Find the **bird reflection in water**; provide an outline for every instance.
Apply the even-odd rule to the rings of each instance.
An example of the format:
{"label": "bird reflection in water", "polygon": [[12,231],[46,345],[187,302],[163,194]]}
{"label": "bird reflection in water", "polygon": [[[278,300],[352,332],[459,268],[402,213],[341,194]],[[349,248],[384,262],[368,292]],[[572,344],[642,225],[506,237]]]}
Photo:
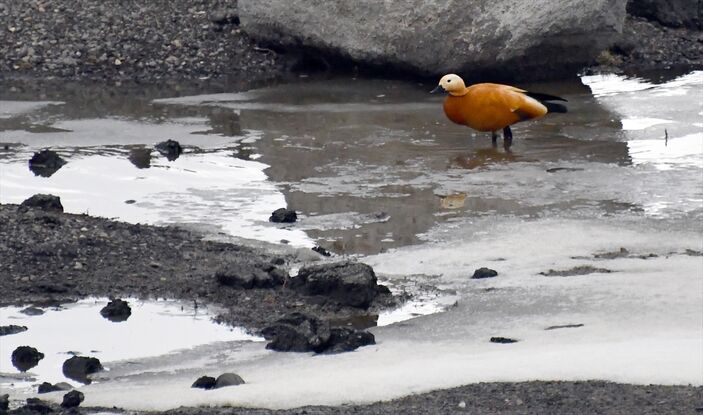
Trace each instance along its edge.
{"label": "bird reflection in water", "polygon": [[477,149],[473,154],[457,156],[451,159],[451,166],[453,167],[467,169],[475,169],[501,163],[507,163],[516,161],[520,158],[509,150],[501,151],[495,147]]}

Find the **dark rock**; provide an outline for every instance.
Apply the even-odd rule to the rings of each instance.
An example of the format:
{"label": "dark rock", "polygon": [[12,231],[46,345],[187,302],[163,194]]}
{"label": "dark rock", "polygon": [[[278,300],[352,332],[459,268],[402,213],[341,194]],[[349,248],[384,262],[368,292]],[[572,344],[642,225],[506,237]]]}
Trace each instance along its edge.
{"label": "dark rock", "polygon": [[583,265],[581,266],[577,266],[570,269],[564,270],[555,270],[551,269],[546,272],[539,272],[540,275],[552,277],[553,276],[565,277],[566,276],[576,276],[585,275],[593,273],[612,273],[613,271],[608,269],[598,268],[588,265]]}
{"label": "dark rock", "polygon": [[340,328],[331,328],[331,334],[328,346],[323,352],[327,354],[336,353],[340,353],[354,350],[360,347],[375,344],[375,337],[372,333],[354,330],[350,328]]}
{"label": "dark rock", "polygon": [[271,288],[282,285],[288,276],[286,272],[273,266],[263,268],[251,265],[228,264],[223,266],[215,272],[215,277],[218,282],[223,285],[235,288],[245,289],[258,288]]}
{"label": "dark rock", "polygon": [[49,177],[58,171],[61,167],[67,163],[67,162],[63,159],[54,151],[46,149],[35,153],[29,161],[29,169],[36,175],[44,177]]}
{"label": "dark rock", "polygon": [[474,279],[480,279],[496,277],[498,274],[498,272],[494,270],[485,267],[481,267],[483,268],[476,269],[474,273],[471,278]]}
{"label": "dark rock", "polygon": [[14,367],[23,372],[28,370],[34,367],[44,358],[44,354],[38,351],[36,348],[28,346],[18,346],[13,352],[11,356],[11,360]]}
{"label": "dark rock", "polygon": [[585,325],[583,324],[567,324],[563,325],[560,325],[550,326],[544,329],[547,330],[551,330],[567,328],[577,328],[582,327]]}
{"label": "dark rock", "polygon": [[392,294],[390,289],[387,286],[379,284],[376,288],[377,294],[382,295],[390,295]]}
{"label": "dark rock", "polygon": [[27,398],[25,406],[18,408],[18,410],[12,412],[19,414],[38,415],[36,414],[42,415],[54,412],[54,408],[49,404],[37,398]]}
{"label": "dark rock", "polygon": [[341,304],[361,308],[368,308],[377,294],[377,279],[371,266],[356,262],[339,262],[341,263],[326,264],[303,267],[295,278],[290,280],[290,287],[307,295],[319,295],[327,297]]}
{"label": "dark rock", "polygon": [[336,353],[350,351],[362,346],[376,343],[374,337],[371,333],[358,331],[348,328],[330,328],[329,323],[302,313],[292,313],[279,320],[274,324],[263,329],[261,334],[269,341],[266,348],[278,351],[303,352],[312,351],[318,353]]}
{"label": "dark rock", "polygon": [[502,344],[508,344],[517,342],[519,341],[511,338],[502,337],[498,336],[496,337],[492,337],[490,338],[490,342]]}
{"label": "dark rock", "polygon": [[63,212],[63,207],[61,203],[60,198],[56,196],[48,194],[36,194],[23,201],[20,206],[33,208],[37,208],[46,211]]}
{"label": "dark rock", "polygon": [[63,400],[61,406],[65,408],[74,408],[79,406],[84,399],[84,395],[81,391],[74,390],[67,393],[63,396]]}
{"label": "dark rock", "polygon": [[[280,47],[305,47],[322,55],[342,57],[367,64],[393,66],[423,74],[465,73],[469,71],[486,74],[494,79],[501,76],[544,78],[569,74],[591,62],[604,49],[608,47],[622,30],[627,0],[595,1],[577,4],[566,0],[535,0],[528,3],[498,2],[487,0],[468,2],[457,0],[442,2],[440,8],[436,0],[413,0],[400,4],[370,0],[358,0],[352,8],[346,0],[316,2],[293,0],[284,2],[251,0],[239,0],[238,5],[243,29],[256,40]],[[348,33],[373,34],[352,36]]]}
{"label": "dark rock", "polygon": [[550,168],[546,170],[546,172],[550,173],[561,172],[559,171],[573,172],[578,171],[582,171],[585,169],[579,168],[578,168],[558,167],[554,168]]}
{"label": "dark rock", "polygon": [[271,213],[269,220],[270,222],[279,223],[294,223],[297,219],[296,211],[284,208],[280,208]]}
{"label": "dark rock", "polygon": [[4,394],[0,395],[0,411],[7,411],[9,408],[9,394]]}
{"label": "dark rock", "polygon": [[132,148],[129,153],[128,160],[136,167],[140,169],[145,169],[150,167],[151,155],[151,149],[147,148]]}
{"label": "dark rock", "polygon": [[327,257],[331,256],[331,253],[327,250],[324,248],[320,246],[316,246],[312,248],[312,250],[323,256]]}
{"label": "dark rock", "polygon": [[594,255],[595,258],[604,259],[613,259],[618,258],[627,257],[631,254],[630,253],[626,248],[622,247],[618,251],[595,254]]}
{"label": "dark rock", "polygon": [[48,382],[44,382],[38,386],[38,394],[48,393],[58,391],[67,391],[72,389],[72,387],[69,383],[61,382],[54,384]]}
{"label": "dark rock", "polygon": [[13,325],[10,325],[6,326],[0,326],[0,336],[10,335],[20,333],[26,331],[27,331],[27,327],[23,326]]}
{"label": "dark rock", "polygon": [[167,158],[167,160],[172,161],[176,160],[183,152],[183,148],[181,146],[177,141],[169,139],[169,140],[156,144],[155,149],[161,154]]}
{"label": "dark rock", "polygon": [[656,21],[666,26],[675,27],[686,27],[694,29],[703,29],[703,6],[701,6],[700,0],[629,0],[627,4],[627,12],[632,15],[643,17],[647,19]]}
{"label": "dark rock", "polygon": [[100,310],[100,314],[105,318],[113,322],[122,322],[127,320],[131,315],[131,309],[128,303],[121,299],[114,299],[108,303],[105,307]]}
{"label": "dark rock", "polygon": [[43,309],[31,306],[19,311],[22,313],[29,316],[35,316],[44,314],[44,310],[41,310]]}
{"label": "dark rock", "polygon": [[65,361],[62,368],[63,374],[68,378],[86,384],[90,384],[91,380],[87,376],[91,374],[103,370],[103,367],[98,359],[93,357],[73,356]]}
{"label": "dark rock", "polygon": [[203,376],[199,378],[190,386],[193,388],[209,389],[213,389],[214,388],[216,384],[216,380],[214,377],[208,376]]}
{"label": "dark rock", "polygon": [[217,377],[215,384],[212,388],[220,388],[230,386],[234,386],[246,383],[240,376],[234,373],[224,373]]}

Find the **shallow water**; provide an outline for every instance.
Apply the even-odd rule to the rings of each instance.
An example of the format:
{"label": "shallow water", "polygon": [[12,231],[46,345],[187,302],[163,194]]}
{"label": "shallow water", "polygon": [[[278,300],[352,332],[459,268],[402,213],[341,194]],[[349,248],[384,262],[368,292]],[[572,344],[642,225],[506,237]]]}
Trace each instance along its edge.
{"label": "shallow water", "polygon": [[[149,409],[167,408],[177,403],[154,398],[178,390],[183,404],[228,404],[275,407],[371,401],[470,382],[542,379],[603,379],[630,383],[703,384],[703,258],[692,254],[703,250],[703,71],[663,79],[590,76],[568,82],[526,86],[531,89],[567,97],[570,112],[515,126],[512,151],[491,148],[489,137],[448,123],[441,112],[441,99],[427,94],[432,85],[361,79],[314,80],[239,93],[176,96],[97,91],[81,94],[58,91],[30,104],[19,92],[0,97],[0,142],[9,144],[0,154],[0,201],[18,203],[37,192],[58,194],[67,211],[114,217],[134,222],[195,224],[217,237],[245,238],[307,247],[319,244],[339,254],[363,255],[388,283],[431,285],[456,294],[457,303],[449,311],[373,329],[379,345],[335,357],[264,353],[263,346],[249,346],[206,363],[201,367],[230,368],[248,380],[246,386],[204,394],[188,388],[198,369],[170,372],[171,360],[149,360],[155,377],[115,368],[110,374],[126,382],[87,386],[87,403]],[[26,166],[31,153],[46,146],[56,150],[69,162],[49,178],[34,176]],[[185,144],[186,152],[173,162],[151,150],[149,168],[138,168],[129,155],[169,138]],[[268,223],[270,212],[283,205],[298,210],[300,221],[286,226]],[[539,273],[587,265],[611,271],[572,277],[544,277]],[[499,277],[480,281],[468,279],[480,265],[497,269]],[[593,255],[618,251],[623,246],[631,253],[608,261]],[[520,342],[501,346],[487,341],[492,336],[515,337]],[[584,323],[584,327],[544,331],[547,326]]]}

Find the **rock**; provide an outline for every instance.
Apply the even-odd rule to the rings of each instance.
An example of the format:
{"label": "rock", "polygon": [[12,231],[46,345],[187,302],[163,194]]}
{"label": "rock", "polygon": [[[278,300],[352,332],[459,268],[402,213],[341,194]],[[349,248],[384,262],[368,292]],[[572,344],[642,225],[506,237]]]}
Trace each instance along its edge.
{"label": "rock", "polygon": [[439,2],[432,0],[411,0],[403,3],[362,0],[353,3],[343,0],[332,0],[323,2],[260,0],[240,0],[238,4],[242,29],[255,39],[275,47],[304,47],[315,50],[322,56],[339,56],[375,66],[389,65],[423,74],[437,75],[455,72],[465,75],[481,73],[496,77],[529,78],[534,79],[569,75],[593,61],[596,56],[610,45],[622,30],[627,0],[596,0],[589,2],[577,0],[538,0],[527,2],[516,0],[484,0],[469,2],[458,0]]}
{"label": "rock", "polygon": [[330,324],[314,317],[301,313],[291,313],[270,326],[263,329],[262,334],[269,342],[266,347],[271,350],[293,352],[305,352],[312,351],[318,353],[336,353],[350,351],[362,346],[375,343],[375,338],[371,333],[359,331],[348,328],[330,328]]}
{"label": "rock", "polygon": [[119,299],[114,299],[108,303],[105,307],[100,310],[100,314],[105,318],[113,322],[122,322],[127,320],[131,315],[131,309],[129,305],[126,301]]}
{"label": "rock", "polygon": [[0,411],[7,411],[9,408],[9,394],[4,394],[0,395]]}
{"label": "rock", "polygon": [[155,147],[158,152],[167,158],[167,160],[172,161],[176,160],[183,152],[183,148],[181,146],[177,141],[169,139],[169,140],[162,142],[158,143]]}
{"label": "rock", "polygon": [[217,377],[214,388],[220,388],[230,386],[234,386],[246,383],[240,376],[234,373],[224,373]]}
{"label": "rock", "polygon": [[269,220],[270,222],[279,223],[293,223],[297,221],[297,216],[296,211],[284,208],[280,208],[271,213]]}
{"label": "rock", "polygon": [[577,328],[582,327],[585,325],[581,323],[577,323],[579,324],[569,324],[550,326],[544,329],[547,330],[552,330],[568,328]]}
{"label": "rock", "polygon": [[649,20],[653,20],[670,27],[687,27],[693,29],[703,29],[703,6],[701,6],[700,0],[630,0],[627,4],[627,12],[632,15],[643,17]]}
{"label": "rock", "polygon": [[29,316],[35,316],[44,314],[44,310],[41,309],[36,307],[31,306],[19,311],[22,313]]}
{"label": "rock", "polygon": [[289,276],[286,272],[272,265],[265,265],[261,267],[246,265],[235,264],[231,263],[220,267],[215,273],[215,277],[218,282],[223,285],[235,288],[245,289],[258,288],[271,288],[282,285]]}
{"label": "rock", "polygon": [[551,269],[545,272],[541,272],[538,274],[545,276],[552,277],[556,276],[561,277],[574,276],[578,276],[585,275],[593,273],[611,273],[614,271],[607,269],[601,268],[597,268],[590,265],[580,265],[582,266],[577,266],[570,269],[562,270],[555,270]]}
{"label": "rock", "polygon": [[39,152],[36,152],[29,161],[29,169],[36,175],[44,177],[49,177],[58,171],[61,167],[67,163],[64,159],[62,159],[56,152],[46,149]]}
{"label": "rock", "polygon": [[474,279],[479,279],[496,277],[498,275],[497,271],[485,267],[481,267],[483,268],[476,269],[474,273],[471,278]]}
{"label": "rock", "polygon": [[312,248],[312,250],[323,256],[327,257],[331,256],[331,253],[327,250],[324,248],[320,246],[316,246]]}
{"label": "rock", "polygon": [[10,325],[6,325],[8,326],[0,326],[0,336],[10,335],[20,333],[28,330],[26,326]]}
{"label": "rock", "polygon": [[61,406],[65,408],[74,408],[79,406],[84,399],[84,395],[81,391],[74,390],[67,393],[63,396],[63,400]]}
{"label": "rock", "polygon": [[20,206],[24,207],[35,208],[47,211],[59,212],[63,212],[63,207],[61,203],[60,198],[56,196],[48,194],[36,194],[23,201]]}
{"label": "rock", "polygon": [[517,342],[519,341],[511,338],[502,337],[498,336],[496,337],[492,337],[490,338],[490,342],[504,344],[508,344]]}
{"label": "rock", "polygon": [[73,356],[65,361],[62,368],[63,374],[68,378],[86,384],[90,384],[91,380],[87,376],[91,374],[103,370],[103,367],[98,359],[93,357]]}
{"label": "rock", "polygon": [[151,155],[151,149],[147,148],[132,148],[129,153],[128,159],[133,165],[139,169],[145,169],[150,167]]}
{"label": "rock", "polygon": [[377,294],[377,280],[373,269],[366,264],[355,262],[341,262],[330,264],[314,265],[301,268],[296,277],[290,280],[289,287],[307,295],[321,295],[329,298],[341,304],[361,308],[368,308]]}
{"label": "rock", "polygon": [[18,409],[17,414],[30,414],[32,415],[54,413],[54,409],[51,405],[37,398],[27,398],[25,406]]}
{"label": "rock", "polygon": [[23,372],[24,372],[34,367],[44,358],[44,354],[38,351],[36,348],[28,346],[18,346],[13,352],[11,356],[11,360],[14,367]]}
{"label": "rock", "polygon": [[38,386],[38,394],[48,393],[58,391],[67,391],[72,389],[72,387],[69,383],[61,382],[54,384],[48,382],[44,382]]}
{"label": "rock", "polygon": [[199,378],[190,386],[193,388],[209,389],[213,389],[214,388],[216,384],[216,380],[214,377],[208,376],[203,376]]}
{"label": "rock", "polygon": [[220,25],[225,25],[229,24],[238,25],[240,24],[240,20],[236,9],[230,8],[226,8],[224,9],[219,9],[212,12],[208,16],[211,22]]}

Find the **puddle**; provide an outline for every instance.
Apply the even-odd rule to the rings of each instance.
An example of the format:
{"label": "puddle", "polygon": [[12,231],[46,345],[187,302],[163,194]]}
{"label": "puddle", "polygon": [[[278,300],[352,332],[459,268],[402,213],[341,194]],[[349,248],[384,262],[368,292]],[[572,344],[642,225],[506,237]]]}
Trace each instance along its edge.
{"label": "puddle", "polygon": [[[18,307],[5,307],[0,310],[0,325],[14,325],[25,326],[28,330],[17,334],[2,336],[0,340],[0,350],[1,366],[0,383],[6,387],[13,383],[13,389],[23,389],[40,382],[67,382],[75,386],[81,384],[64,376],[62,372],[63,362],[74,355],[98,358],[109,372],[110,362],[164,355],[178,350],[221,341],[264,341],[260,338],[247,334],[244,330],[214,323],[210,311],[203,307],[194,308],[192,304],[188,305],[173,301],[142,301],[134,299],[125,299],[131,307],[131,314],[126,321],[113,322],[102,316],[100,310],[108,304],[108,299],[97,298],[45,309],[42,315],[27,315]],[[24,345],[32,346],[45,355],[37,365],[22,374],[10,363],[13,350]]]}

